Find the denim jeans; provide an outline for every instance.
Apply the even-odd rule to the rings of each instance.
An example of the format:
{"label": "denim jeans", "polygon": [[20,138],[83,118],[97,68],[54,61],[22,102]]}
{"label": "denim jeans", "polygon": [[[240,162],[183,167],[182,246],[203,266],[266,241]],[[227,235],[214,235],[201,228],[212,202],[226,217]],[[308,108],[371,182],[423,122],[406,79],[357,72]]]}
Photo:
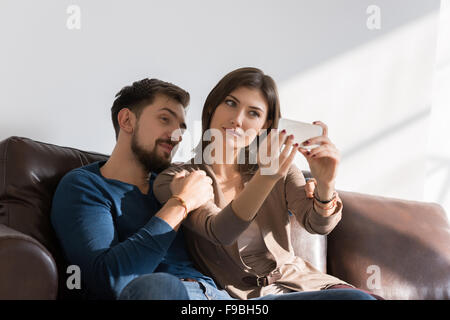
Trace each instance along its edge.
{"label": "denim jeans", "polygon": [[[235,300],[224,290],[217,289],[206,282],[201,280],[194,282],[182,281],[176,277],[167,273],[155,273],[144,275],[134,279],[120,292],[119,300]],[[273,294],[251,299],[248,300],[377,300],[367,293],[356,289],[330,289],[328,290],[301,292],[294,292],[277,295]]]}
{"label": "denim jeans", "polygon": [[153,273],[137,277],[129,282],[122,290],[117,300],[188,300],[190,298],[182,281],[173,275],[166,273]]}

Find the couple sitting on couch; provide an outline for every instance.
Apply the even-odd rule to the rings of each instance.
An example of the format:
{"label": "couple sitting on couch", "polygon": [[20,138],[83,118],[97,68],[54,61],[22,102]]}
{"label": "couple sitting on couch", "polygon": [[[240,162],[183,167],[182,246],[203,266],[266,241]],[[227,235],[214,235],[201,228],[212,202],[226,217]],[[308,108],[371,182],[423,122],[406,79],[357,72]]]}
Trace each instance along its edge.
{"label": "couple sitting on couch", "polygon": [[[341,218],[343,204],[334,188],[340,156],[337,149],[327,136],[327,126],[320,121],[314,122],[323,127],[323,134],[302,144],[321,145],[309,151],[293,143],[293,137],[276,130],[280,116],[280,106],[276,86],[272,78],[255,68],[241,68],[227,74],[208,95],[202,113],[202,139],[192,160],[182,164],[171,164],[172,149],[181,141],[181,136],[174,140],[174,133],[186,130],[185,109],[189,102],[189,94],[175,85],[155,79],[144,79],[124,88],[117,94],[111,110],[117,143],[109,159],[72,170],[61,179],[53,199],[51,221],[68,261],[80,267],[83,284],[90,299],[277,299],[283,300],[326,299],[381,299],[330,275],[320,272],[309,263],[294,254],[290,236],[289,214],[293,215],[308,232],[322,234],[330,233]],[[316,182],[315,188],[306,183],[303,173],[292,163],[298,151],[305,157]],[[264,150],[266,162],[259,151],[255,161],[250,161],[256,150]],[[265,136],[257,134],[265,130],[269,133]]]}

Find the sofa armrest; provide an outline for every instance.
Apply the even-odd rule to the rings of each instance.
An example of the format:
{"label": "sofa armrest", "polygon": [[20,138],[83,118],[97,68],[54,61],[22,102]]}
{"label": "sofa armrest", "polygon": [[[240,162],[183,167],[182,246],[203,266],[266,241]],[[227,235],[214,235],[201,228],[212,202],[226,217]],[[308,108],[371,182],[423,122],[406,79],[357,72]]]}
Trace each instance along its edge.
{"label": "sofa armrest", "polygon": [[397,199],[351,192],[338,191],[344,205],[342,219],[335,229],[328,236],[327,264],[329,273],[358,287],[380,295],[387,299],[450,299],[450,225],[444,210],[439,204]]}
{"label": "sofa armrest", "polygon": [[10,228],[0,223],[0,300],[45,299],[56,299],[58,284],[58,278],[56,264],[50,253],[37,241],[31,237]]}

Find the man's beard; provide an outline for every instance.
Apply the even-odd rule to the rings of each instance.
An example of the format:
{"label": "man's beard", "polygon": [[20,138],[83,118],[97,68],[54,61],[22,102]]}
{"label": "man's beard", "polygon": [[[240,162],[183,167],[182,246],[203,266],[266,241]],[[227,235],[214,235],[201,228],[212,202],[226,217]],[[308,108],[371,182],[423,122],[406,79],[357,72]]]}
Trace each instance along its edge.
{"label": "man's beard", "polygon": [[137,134],[137,129],[133,134],[131,141],[131,149],[133,153],[138,161],[148,173],[152,172],[159,173],[166,169],[170,166],[171,162],[171,157],[165,158],[158,155],[157,147],[159,143],[167,143],[172,145],[172,142],[163,141],[160,139],[156,139],[154,147],[152,151],[148,151],[141,147],[138,143]]}

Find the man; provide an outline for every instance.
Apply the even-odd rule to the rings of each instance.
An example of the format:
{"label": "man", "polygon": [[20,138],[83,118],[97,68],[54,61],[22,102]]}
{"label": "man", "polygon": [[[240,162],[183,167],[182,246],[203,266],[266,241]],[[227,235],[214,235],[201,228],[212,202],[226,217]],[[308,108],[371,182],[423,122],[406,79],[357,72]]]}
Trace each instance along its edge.
{"label": "man", "polygon": [[[165,282],[175,282],[172,289],[155,290],[155,299],[172,298],[187,299],[183,285],[177,278],[200,279],[215,286],[212,280],[195,270],[185,251],[182,233],[177,231],[185,213],[195,209],[213,197],[211,181],[202,171],[177,181],[180,199],[186,199],[186,207],[174,197],[162,207],[153,196],[152,183],[157,174],[171,164],[171,150],[182,140],[172,141],[171,136],[174,131],[186,129],[184,108],[189,104],[189,94],[175,85],[154,79],[144,79],[124,88],[117,95],[111,110],[117,143],[108,161],[97,162],[70,172],[61,180],[54,196],[51,217],[51,221],[69,262],[80,266],[83,284],[87,290],[89,298],[100,299],[118,298],[123,288],[135,278],[159,272]],[[154,285],[158,280],[148,278]]]}
{"label": "man", "polygon": [[[185,248],[180,224],[189,212],[196,209],[213,198],[212,180],[201,170],[189,174],[185,172],[179,173],[170,185],[174,196],[161,206],[152,193],[152,186],[155,175],[170,166],[172,149],[182,140],[180,134],[178,141],[172,141],[172,133],[186,130],[185,109],[189,101],[189,94],[175,85],[155,79],[143,79],[123,88],[117,95],[111,110],[117,143],[109,159],[72,170],[62,178],[54,195],[51,216],[51,221],[69,262],[80,267],[83,285],[87,291],[87,298],[92,299],[232,299],[225,290],[219,290],[212,279],[202,274],[194,268]],[[319,292],[291,293],[278,296],[268,296],[257,299],[281,299],[285,300],[308,299],[369,299],[367,294],[342,289]],[[308,188],[311,194],[314,188]]]}

